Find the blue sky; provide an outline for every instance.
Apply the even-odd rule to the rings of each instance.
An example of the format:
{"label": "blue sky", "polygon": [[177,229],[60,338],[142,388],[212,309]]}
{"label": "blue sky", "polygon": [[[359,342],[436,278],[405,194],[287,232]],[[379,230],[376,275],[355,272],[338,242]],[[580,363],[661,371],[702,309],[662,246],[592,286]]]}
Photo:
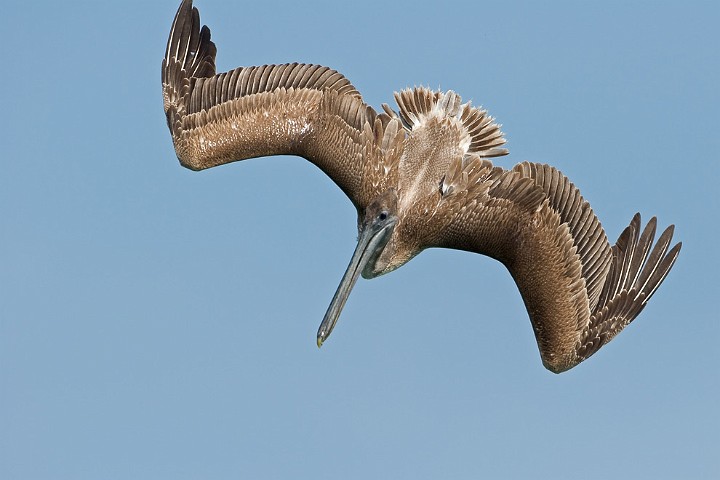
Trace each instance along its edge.
{"label": "blue sky", "polygon": [[358,283],[330,340],[318,351],[315,332],[355,246],[356,220],[353,207],[336,186],[311,164],[293,157],[251,160],[197,173],[178,166],[162,112],[159,65],[178,0],[148,2],[11,2],[0,17],[5,49],[0,102],[3,106],[0,192],[0,477],[16,479],[371,478],[718,478],[720,474],[718,255],[720,63],[717,28],[720,12],[714,2],[457,2],[420,4],[416,2],[195,2],[218,47],[218,68],[295,61],[321,63],[342,71],[375,107],[392,102],[392,92],[414,84],[452,90],[486,108],[503,124],[511,155],[496,162],[506,167],[525,160],[553,163],[581,188],[613,240],[639,210],[646,220],[657,214],[661,229],[673,222],[684,248],[673,271],[636,322],[590,360],[559,377],[543,369],[526,312],[508,272],[490,258],[446,250],[427,251],[391,275]]}

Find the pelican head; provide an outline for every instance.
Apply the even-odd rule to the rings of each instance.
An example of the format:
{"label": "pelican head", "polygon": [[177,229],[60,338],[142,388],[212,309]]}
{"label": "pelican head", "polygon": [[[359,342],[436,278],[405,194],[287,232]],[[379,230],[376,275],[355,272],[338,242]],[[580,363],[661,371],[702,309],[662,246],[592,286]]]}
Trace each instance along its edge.
{"label": "pelican head", "polygon": [[345,273],[322,321],[317,334],[317,343],[319,348],[330,334],[336,323],[350,293],[360,274],[365,278],[373,278],[385,272],[393,252],[385,252],[398,221],[397,200],[397,193],[395,189],[389,189],[371,202],[359,218],[359,230],[358,243]]}

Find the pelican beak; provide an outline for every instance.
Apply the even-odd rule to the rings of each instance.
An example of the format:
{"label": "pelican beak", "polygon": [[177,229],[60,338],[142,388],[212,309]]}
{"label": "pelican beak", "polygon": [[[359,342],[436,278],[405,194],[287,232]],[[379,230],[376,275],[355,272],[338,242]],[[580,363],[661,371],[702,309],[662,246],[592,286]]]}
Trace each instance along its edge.
{"label": "pelican beak", "polygon": [[397,217],[389,217],[374,222],[366,226],[359,237],[357,246],[345,273],[338,287],[318,330],[317,337],[317,344],[320,348],[332,331],[346,302],[349,295],[359,276],[366,266],[378,258],[391,236],[395,225],[397,221]]}

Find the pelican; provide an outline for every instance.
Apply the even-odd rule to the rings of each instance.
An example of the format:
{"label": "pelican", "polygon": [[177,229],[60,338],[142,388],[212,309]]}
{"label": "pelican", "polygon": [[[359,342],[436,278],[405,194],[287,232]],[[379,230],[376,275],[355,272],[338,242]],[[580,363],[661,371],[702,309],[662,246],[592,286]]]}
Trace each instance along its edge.
{"label": "pelican", "polygon": [[611,246],[601,224],[576,187],[561,172],[549,165],[523,162],[509,170],[493,165],[490,158],[506,155],[504,134],[487,111],[463,102],[455,91],[440,92],[418,87],[395,93],[398,111],[384,104],[380,113],[367,104],[345,76],[325,66],[297,63],[243,67],[217,74],[215,66],[216,47],[191,0],[184,0],[175,15],[162,65],[162,85],[165,114],[177,156],[182,166],[197,171],[253,157],[288,154],[304,157],[325,172],[353,202],[358,214],[358,242],[349,264],[319,328],[316,341],[320,347],[333,330],[349,294],[360,275],[369,280],[397,269],[426,248],[451,248],[488,255],[504,264],[517,284],[530,318],[544,367],[555,373],[566,371],[591,356],[635,319],[670,271],[680,251],[681,242],[670,248],[674,226],[669,226],[654,244],[656,221],[654,217],[643,227],[638,213]]}

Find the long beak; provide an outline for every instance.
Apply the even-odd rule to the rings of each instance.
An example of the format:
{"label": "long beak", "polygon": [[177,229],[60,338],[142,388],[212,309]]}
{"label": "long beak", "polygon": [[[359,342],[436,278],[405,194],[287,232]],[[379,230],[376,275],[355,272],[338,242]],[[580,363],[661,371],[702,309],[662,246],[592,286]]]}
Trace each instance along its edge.
{"label": "long beak", "polygon": [[328,338],[334,327],[352,289],[361,273],[370,260],[375,260],[382,251],[391,235],[395,222],[391,221],[378,230],[369,226],[364,228],[350,262],[321,323],[317,335],[317,344],[320,348],[324,341]]}

